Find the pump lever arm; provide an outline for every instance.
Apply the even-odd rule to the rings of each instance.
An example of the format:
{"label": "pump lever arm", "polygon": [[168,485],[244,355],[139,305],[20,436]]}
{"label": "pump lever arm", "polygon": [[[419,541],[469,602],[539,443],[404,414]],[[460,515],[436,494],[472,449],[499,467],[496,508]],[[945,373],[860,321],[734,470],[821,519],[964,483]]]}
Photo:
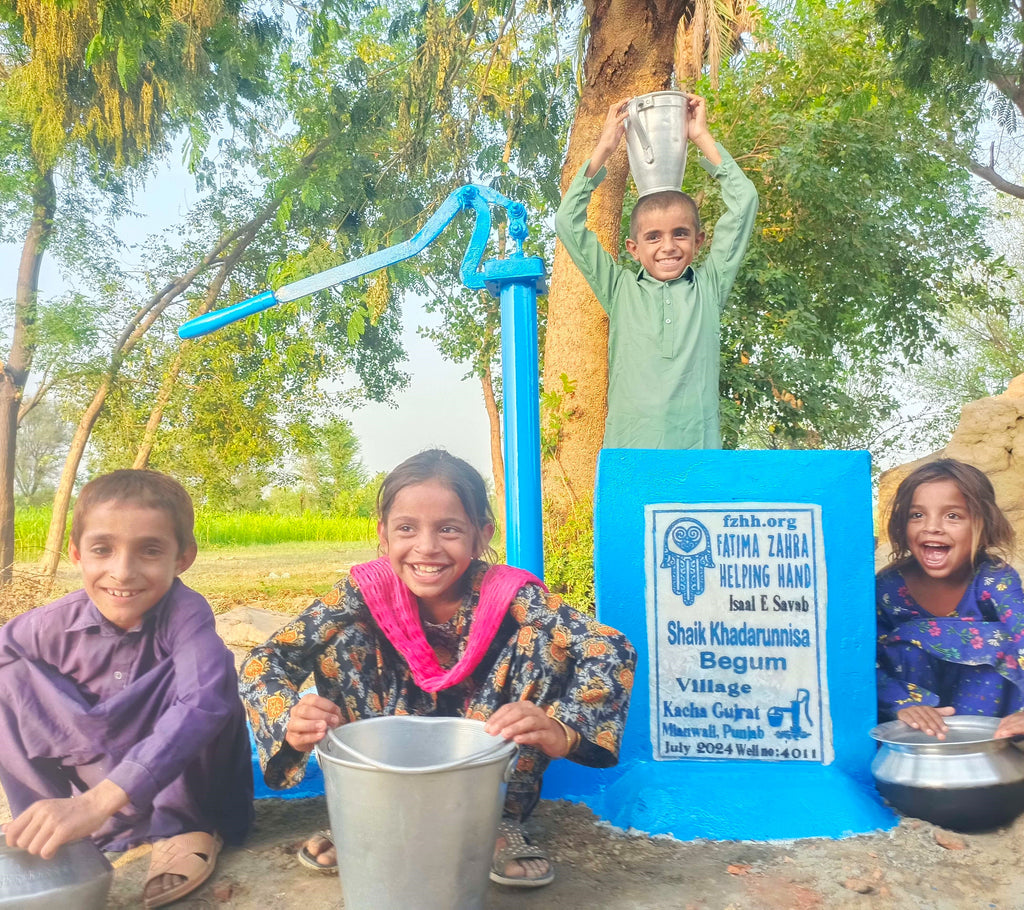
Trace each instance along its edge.
{"label": "pump lever arm", "polygon": [[527,235],[525,206],[511,200],[489,187],[469,184],[454,190],[414,236],[406,241],[290,283],[276,290],[266,290],[246,300],[188,320],[177,331],[182,339],[198,337],[281,303],[292,301],[405,260],[419,253],[437,238],[460,211],[471,208],[477,213],[474,228],[459,271],[463,282],[469,288],[484,288],[484,279],[479,267],[491,228],[490,204],[503,206],[509,214],[510,234],[518,243],[517,256],[521,256],[523,243]]}

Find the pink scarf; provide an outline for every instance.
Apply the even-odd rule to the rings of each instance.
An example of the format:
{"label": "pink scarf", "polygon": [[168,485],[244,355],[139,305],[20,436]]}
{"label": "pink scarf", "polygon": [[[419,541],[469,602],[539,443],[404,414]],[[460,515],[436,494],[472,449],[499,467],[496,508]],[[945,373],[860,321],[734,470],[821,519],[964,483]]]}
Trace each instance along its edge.
{"label": "pink scarf", "polygon": [[434,692],[456,685],[472,673],[486,653],[514,597],[524,585],[531,583],[544,587],[543,583],[528,571],[504,565],[492,565],[484,575],[464,655],[447,672],[440,664],[425,636],[416,599],[408,588],[393,572],[387,557],[351,567],[351,573],[373,617],[387,638],[409,664],[416,684],[425,691]]}

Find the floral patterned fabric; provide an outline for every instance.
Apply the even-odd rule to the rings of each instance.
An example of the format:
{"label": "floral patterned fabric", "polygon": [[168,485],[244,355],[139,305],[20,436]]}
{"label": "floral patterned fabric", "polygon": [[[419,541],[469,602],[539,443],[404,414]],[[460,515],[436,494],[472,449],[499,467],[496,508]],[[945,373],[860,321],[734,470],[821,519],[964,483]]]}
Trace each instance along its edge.
{"label": "floral patterned fabric", "polygon": [[884,569],[876,578],[877,658],[879,714],[881,721],[894,719],[898,710],[914,705],[953,706],[958,714],[1004,716],[1024,707],[1024,595],[1019,574],[1003,563],[986,562],[981,565],[955,611],[948,617],[935,617],[914,600],[899,569]]}
{"label": "floral patterned fabric", "polygon": [[[354,579],[345,577],[298,617],[249,654],[240,672],[240,687],[268,787],[280,789],[295,785],[304,777],[307,757],[283,743],[288,717],[311,673],[318,693],[338,705],[346,722],[382,715],[464,716],[485,721],[500,705],[517,700],[531,700],[581,734],[581,743],[570,759],[585,765],[608,768],[617,760],[635,669],[636,653],[624,635],[572,609],[537,585],[527,583],[516,595],[484,658],[465,681],[431,694],[416,686],[408,665],[376,625]],[[456,614],[445,624],[423,626],[442,666],[451,667],[464,652],[487,563],[475,561],[466,573],[467,591]],[[505,815],[520,820],[529,815],[539,798],[541,778],[550,760],[537,749],[523,747],[506,796]]]}

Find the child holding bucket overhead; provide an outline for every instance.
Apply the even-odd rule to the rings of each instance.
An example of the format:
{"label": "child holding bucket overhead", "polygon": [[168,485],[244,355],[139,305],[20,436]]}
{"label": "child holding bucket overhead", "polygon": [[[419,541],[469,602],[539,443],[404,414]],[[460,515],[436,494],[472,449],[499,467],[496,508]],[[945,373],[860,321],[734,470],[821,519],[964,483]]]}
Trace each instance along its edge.
{"label": "child holding bucket overhead", "polygon": [[956,714],[1002,717],[995,737],[1024,734],[1024,595],[1018,573],[1000,558],[1012,547],[1014,531],[997,504],[992,484],[982,471],[954,459],[940,459],[917,468],[899,484],[888,522],[893,564],[877,574],[877,642],[879,716],[882,721],[897,719],[942,740],[948,729],[943,718]]}
{"label": "child holding bucket overhead", "polygon": [[[637,656],[623,635],[565,606],[527,571],[483,562],[495,527],[482,476],[466,462],[442,450],[428,450],[406,460],[385,478],[378,495],[378,532],[383,558],[357,566],[296,619],[250,653],[239,676],[267,785],[276,789],[294,785],[303,777],[308,754],[333,726],[381,715],[462,716],[486,721],[486,731],[520,744],[520,757],[508,787],[502,822],[497,833],[491,879],[507,886],[536,887],[553,881],[554,871],[542,849],[528,842],[521,827],[539,799],[542,774],[551,759],[567,757],[586,766],[607,767],[616,763]],[[303,863],[324,871],[336,870],[333,845],[327,833],[312,837],[298,854]],[[318,694],[300,695],[299,689],[312,673]]]}
{"label": "child holding bucket overhead", "polygon": [[583,164],[566,192],[556,216],[556,233],[608,316],[608,408],[603,445],[607,448],[721,449],[719,409],[719,319],[749,242],[758,205],[755,187],[708,129],[705,99],[691,94],[687,99],[686,136],[703,154],[701,165],[720,183],[727,210],[715,225],[710,252],[698,268],[692,266],[705,239],[696,202],[678,189],[642,194],[632,211],[626,249],[643,266],[638,275],[619,265],[585,225],[590,196],[606,175],[604,164],[617,148],[626,132],[627,100],[610,105],[604,127],[589,160]]}

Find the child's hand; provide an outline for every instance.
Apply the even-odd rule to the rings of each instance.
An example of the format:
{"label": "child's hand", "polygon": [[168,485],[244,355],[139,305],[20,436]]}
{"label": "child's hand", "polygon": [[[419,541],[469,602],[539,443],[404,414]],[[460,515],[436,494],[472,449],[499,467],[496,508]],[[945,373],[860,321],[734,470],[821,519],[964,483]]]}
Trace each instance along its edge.
{"label": "child's hand", "polygon": [[591,177],[595,175],[617,149],[625,133],[625,121],[627,117],[628,98],[610,105],[602,131],[591,155],[590,165],[586,173]]}
{"label": "child's hand", "polygon": [[7,845],[24,849],[45,859],[51,859],[61,845],[86,837],[98,830],[112,815],[129,802],[125,790],[105,779],[91,790],[73,798],[39,800],[31,805],[4,828]]}
{"label": "child's hand", "polygon": [[694,144],[711,164],[716,166],[722,163],[722,159],[718,151],[707,124],[707,104],[705,99],[699,95],[689,94],[687,98],[688,115],[686,128],[688,140]]}
{"label": "child's hand", "polygon": [[924,705],[917,705],[901,709],[897,713],[897,718],[913,728],[935,737],[940,740],[944,740],[948,728],[942,718],[955,714],[955,708],[948,706],[936,708]]}
{"label": "child's hand", "polygon": [[485,730],[490,734],[513,740],[516,744],[535,746],[552,758],[561,758],[567,754],[569,746],[563,727],[536,704],[528,701],[517,701],[508,703],[499,707],[486,723]]}
{"label": "child's hand", "polygon": [[1001,719],[993,738],[1006,738],[1019,735],[1024,735],[1024,711],[1018,711]]}
{"label": "child's hand", "polygon": [[286,729],[285,740],[291,747],[300,752],[308,752],[326,736],[328,729],[339,726],[342,722],[341,710],[331,701],[318,695],[310,693],[302,697],[291,710]]}
{"label": "child's hand", "polygon": [[688,113],[687,122],[687,135],[689,140],[696,142],[705,135],[709,133],[707,122],[707,103],[704,97],[694,94],[689,94],[687,98]]}

